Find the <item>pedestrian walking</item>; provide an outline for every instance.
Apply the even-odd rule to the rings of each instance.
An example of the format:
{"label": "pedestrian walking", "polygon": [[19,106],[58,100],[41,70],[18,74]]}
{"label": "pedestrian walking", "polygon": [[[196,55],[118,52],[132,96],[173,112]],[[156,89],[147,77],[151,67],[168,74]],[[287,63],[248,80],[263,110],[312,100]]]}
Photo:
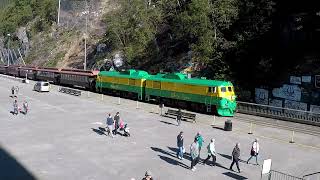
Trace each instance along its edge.
{"label": "pedestrian walking", "polygon": [[236,145],[233,150],[232,155],[232,161],[231,165],[229,169],[233,171],[233,170],[232,168],[235,163],[237,167],[239,173],[241,172],[239,166],[240,149],[240,143],[236,143]]}
{"label": "pedestrian walking", "polygon": [[11,94],[13,98],[14,96],[14,92],[15,90],[13,85],[11,88]]}
{"label": "pedestrian walking", "polygon": [[182,117],[182,113],[180,107],[178,110],[177,118],[176,116],[178,126],[180,126]]}
{"label": "pedestrian walking", "polygon": [[23,106],[25,116],[28,112],[28,106],[29,106],[27,102],[28,101],[24,101]]}
{"label": "pedestrian walking", "polygon": [[254,158],[255,156],[256,161],[256,165],[259,165],[258,161],[259,147],[258,138],[256,138],[252,144],[250,154],[251,155],[249,159],[247,161],[247,165],[253,156]]}
{"label": "pedestrian walking", "polygon": [[17,86],[15,87],[15,91],[16,97],[18,95],[19,91],[19,87]]}
{"label": "pedestrian walking", "polygon": [[112,139],[114,136],[112,132],[113,128],[113,126],[114,122],[112,117],[111,114],[108,114],[107,120],[106,124],[107,122],[107,131],[109,136],[111,134]]}
{"label": "pedestrian walking", "polygon": [[198,132],[195,138],[197,139],[199,147],[199,161],[200,159],[201,148],[204,142],[203,135],[202,137],[201,132]]}
{"label": "pedestrian walking", "polygon": [[118,111],[114,117],[115,125],[114,134],[117,135],[119,127],[120,117],[119,113]]}
{"label": "pedestrian walking", "polygon": [[198,162],[199,156],[199,147],[197,138],[195,138],[193,143],[192,143],[190,147],[191,163],[191,170],[194,171],[196,170],[196,167],[195,167]]}
{"label": "pedestrian walking", "polygon": [[19,112],[18,108],[18,104],[17,100],[14,100],[13,107],[13,113],[14,115],[18,115]]}
{"label": "pedestrian walking", "polygon": [[183,131],[181,131],[177,137],[177,148],[178,146],[177,157],[182,160],[183,160],[184,148],[183,143],[184,139],[183,135]]}
{"label": "pedestrian walking", "polygon": [[216,154],[215,143],[215,139],[211,139],[211,141],[208,145],[207,147],[208,151],[208,157],[204,160],[204,164],[206,164],[208,160],[212,157],[213,162],[212,163],[213,166],[217,165],[216,164]]}
{"label": "pedestrian walking", "polygon": [[146,171],[145,176],[142,180],[153,180],[152,174],[151,171],[147,170],[149,171]]}

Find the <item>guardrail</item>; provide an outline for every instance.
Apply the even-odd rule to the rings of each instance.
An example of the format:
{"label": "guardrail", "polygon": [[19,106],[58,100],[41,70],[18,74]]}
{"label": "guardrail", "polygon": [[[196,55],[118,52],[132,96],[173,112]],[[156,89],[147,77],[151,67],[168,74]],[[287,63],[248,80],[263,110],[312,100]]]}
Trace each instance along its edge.
{"label": "guardrail", "polygon": [[306,124],[320,126],[320,114],[308,111],[304,111],[300,110],[286,108],[280,107],[271,106],[245,102],[238,101],[237,104],[237,112],[245,114],[247,114],[259,116],[272,118],[277,119]]}
{"label": "guardrail", "polygon": [[268,175],[268,180],[305,180],[302,178],[297,177],[287,174],[283,173],[278,171],[272,170],[271,169]]}
{"label": "guardrail", "polygon": [[68,94],[76,96],[81,96],[81,91],[72,89],[71,88],[59,87],[59,92]]}

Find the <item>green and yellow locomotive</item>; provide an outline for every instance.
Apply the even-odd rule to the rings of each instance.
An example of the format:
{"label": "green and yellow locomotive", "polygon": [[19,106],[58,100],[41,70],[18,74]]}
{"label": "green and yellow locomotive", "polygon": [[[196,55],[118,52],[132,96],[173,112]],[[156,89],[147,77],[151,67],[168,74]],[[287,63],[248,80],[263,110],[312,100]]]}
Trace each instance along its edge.
{"label": "green and yellow locomotive", "polygon": [[129,70],[124,72],[108,71],[101,71],[98,75],[96,81],[96,89],[98,92],[119,93],[125,97],[134,97],[139,100],[146,101],[156,101],[163,102],[170,106],[181,107],[186,109],[190,109],[198,111],[215,113],[221,116],[233,116],[236,108],[236,97],[234,92],[234,88],[231,82],[201,79],[192,78],[188,78],[185,74],[177,73],[150,75],[144,71]]}

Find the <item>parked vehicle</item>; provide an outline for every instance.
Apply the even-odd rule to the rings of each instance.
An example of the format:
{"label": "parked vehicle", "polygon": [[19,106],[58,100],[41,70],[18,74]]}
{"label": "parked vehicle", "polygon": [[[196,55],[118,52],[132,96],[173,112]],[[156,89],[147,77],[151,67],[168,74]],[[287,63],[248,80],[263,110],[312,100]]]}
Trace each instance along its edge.
{"label": "parked vehicle", "polygon": [[34,90],[40,92],[49,92],[50,90],[50,84],[49,82],[39,81],[34,85]]}

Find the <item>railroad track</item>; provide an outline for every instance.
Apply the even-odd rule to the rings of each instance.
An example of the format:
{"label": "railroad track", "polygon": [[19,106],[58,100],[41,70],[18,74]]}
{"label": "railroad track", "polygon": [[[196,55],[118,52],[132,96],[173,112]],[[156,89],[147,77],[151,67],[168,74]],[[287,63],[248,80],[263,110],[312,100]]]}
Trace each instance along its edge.
{"label": "railroad track", "polygon": [[316,136],[320,136],[320,127],[311,125],[296,123],[297,122],[286,121],[268,118],[263,117],[251,116],[244,114],[238,113],[233,117],[237,120],[249,123],[252,123],[256,125],[260,125],[262,126],[276,128],[292,131],[298,132],[302,133]]}

